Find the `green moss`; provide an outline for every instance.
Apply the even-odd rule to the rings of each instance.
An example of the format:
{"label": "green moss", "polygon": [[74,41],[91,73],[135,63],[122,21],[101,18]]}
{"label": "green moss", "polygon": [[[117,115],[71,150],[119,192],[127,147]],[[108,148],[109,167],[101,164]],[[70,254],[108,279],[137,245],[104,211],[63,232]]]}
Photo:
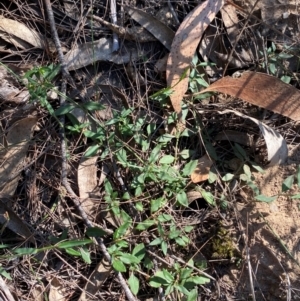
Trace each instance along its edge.
{"label": "green moss", "polygon": [[212,239],[212,258],[215,259],[232,259],[239,256],[238,252],[233,242],[233,240],[229,232],[224,228],[220,225],[215,236]]}

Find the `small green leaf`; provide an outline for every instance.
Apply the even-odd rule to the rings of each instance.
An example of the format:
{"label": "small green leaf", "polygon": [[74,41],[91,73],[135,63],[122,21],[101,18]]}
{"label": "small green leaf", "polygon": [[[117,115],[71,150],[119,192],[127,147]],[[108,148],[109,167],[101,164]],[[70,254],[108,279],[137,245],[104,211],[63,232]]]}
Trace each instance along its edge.
{"label": "small green leaf", "polygon": [[140,260],[135,256],[131,254],[127,253],[121,253],[123,254],[119,256],[119,259],[124,263],[129,265],[134,264],[136,264],[140,262]]}
{"label": "small green leaf", "polygon": [[136,227],[137,230],[143,231],[154,225],[156,222],[153,220],[146,220],[144,221],[139,223]]}
{"label": "small green leaf", "polygon": [[[163,275],[165,280],[169,283],[172,283],[174,281],[174,277],[168,270],[164,269],[162,271],[162,275]],[[159,275],[161,275],[160,272]]]}
{"label": "small green leaf", "polygon": [[296,174],[297,178],[297,184],[300,189],[300,165],[298,165],[297,170],[297,176]]}
{"label": "small green leaf", "polygon": [[138,295],[137,294],[139,290],[139,279],[132,273],[128,280],[128,284],[131,290],[134,295]]}
{"label": "small green leaf", "polygon": [[225,182],[232,180],[234,177],[234,175],[230,173],[228,173],[222,177],[222,180]]}
{"label": "small green leaf", "polygon": [[209,177],[208,180],[209,184],[211,184],[215,182],[218,178],[218,176],[214,169],[210,169],[209,173]]}
{"label": "small green leaf", "polygon": [[291,77],[286,75],[284,75],[280,77],[281,81],[282,81],[287,84],[290,84],[291,80]]}
{"label": "small green leaf", "polygon": [[191,290],[187,296],[187,300],[185,301],[196,301],[198,297],[198,291],[196,287],[195,289]]}
{"label": "small green leaf", "polygon": [[287,177],[284,181],[282,185],[282,192],[285,192],[289,190],[289,188],[290,190],[294,182],[294,175],[290,175],[292,176]]}
{"label": "small green leaf", "polygon": [[119,162],[120,163],[125,166],[127,166],[127,156],[126,152],[124,148],[121,148],[116,154],[117,158]]}
{"label": "small green leaf", "polygon": [[[188,241],[185,241],[184,237],[178,237],[176,238],[175,239],[176,243],[179,245],[183,247],[187,246],[188,242],[189,243],[189,239],[187,239]],[[185,238],[187,238],[186,235]]]}
{"label": "small green leaf", "polygon": [[0,275],[1,275],[7,279],[9,280],[13,280],[12,279],[10,275],[4,268],[0,266]]}
{"label": "small green leaf", "polygon": [[96,145],[94,145],[88,148],[84,155],[84,157],[90,157],[94,156],[99,152],[97,151],[101,148],[100,147],[97,143]]}
{"label": "small green leaf", "polygon": [[182,285],[175,285],[175,289],[177,289],[177,290],[185,295],[188,295],[189,293],[189,291]]}
{"label": "small green leaf", "polygon": [[81,254],[82,259],[88,264],[91,264],[91,260],[89,250],[86,248],[84,247],[79,249]]}
{"label": "small green leaf", "polygon": [[162,214],[158,216],[157,219],[158,221],[162,223],[167,222],[173,220],[173,217],[171,215],[167,214]]}
{"label": "small green leaf", "polygon": [[141,244],[136,245],[133,250],[132,253],[132,254],[140,260],[142,260],[146,254],[146,249],[144,244],[143,243],[139,243]]}
{"label": "small green leaf", "polygon": [[296,195],[291,196],[291,199],[300,199],[300,194],[296,194]]}
{"label": "small green leaf", "polygon": [[202,195],[202,196],[205,200],[208,203],[213,206],[217,205],[216,204],[214,198],[214,197],[211,192],[209,192],[203,189],[201,189],[200,191]]}
{"label": "small green leaf", "polygon": [[243,148],[237,143],[235,143],[234,146],[234,153],[239,159],[244,160],[248,160],[248,156]]}
{"label": "small green leaf", "polygon": [[77,250],[76,250],[73,248],[66,248],[64,249],[66,253],[70,254],[68,255],[77,256],[81,256],[81,252]]}
{"label": "small green leaf", "polygon": [[192,226],[185,226],[184,228],[184,232],[189,233],[195,228]]}
{"label": "small green leaf", "polygon": [[163,242],[163,239],[159,237],[155,239],[148,245],[152,246],[159,245]]}
{"label": "small green leaf", "polygon": [[159,210],[165,203],[165,199],[162,197],[160,198],[158,198],[150,201],[150,207],[151,213],[153,213]]}
{"label": "small green leaf", "polygon": [[183,169],[182,170],[182,175],[185,176],[190,176],[192,172],[196,169],[198,162],[198,160],[192,160],[186,164],[185,165]]}
{"label": "small green leaf", "polygon": [[117,271],[120,272],[126,272],[126,268],[122,261],[115,259],[114,259],[112,263],[113,268]]}
{"label": "small green leaf", "polygon": [[167,252],[168,246],[166,241],[162,241],[161,245],[161,249],[165,257],[167,254]]}
{"label": "small green leaf", "polygon": [[206,277],[202,276],[195,276],[188,278],[187,282],[188,281],[198,285],[202,285],[210,282],[210,279]]}
{"label": "small green leaf", "polygon": [[181,205],[185,207],[188,207],[189,203],[188,202],[188,198],[185,192],[186,191],[182,191],[178,193],[177,192],[176,198],[177,202]]}
{"label": "small green leaf", "polygon": [[173,163],[175,159],[174,156],[170,155],[166,155],[162,157],[159,161],[160,164],[169,164]]}
{"label": "small green leaf", "polygon": [[92,237],[102,237],[106,235],[107,233],[102,229],[98,227],[89,227],[91,228],[87,228],[86,233],[87,236]]}
{"label": "small green leaf", "polygon": [[82,246],[87,244],[91,244],[93,241],[90,239],[81,239],[83,240],[77,239],[73,239],[75,240],[64,241],[60,242],[55,245],[56,247],[62,249],[76,247]]}
{"label": "small green leaf", "polygon": [[55,112],[56,117],[57,116],[64,115],[68,113],[74,109],[75,107],[76,106],[72,104],[69,104],[62,106],[58,108]]}
{"label": "small green leaf", "polygon": [[191,157],[193,155],[194,151],[187,149],[182,150],[179,154],[183,159],[187,159]]}
{"label": "small green leaf", "polygon": [[19,255],[30,255],[37,254],[39,251],[39,249],[33,248],[19,248],[14,250],[14,254]]}
{"label": "small green leaf", "polygon": [[257,171],[261,173],[265,173],[265,172],[256,162],[250,161],[252,167],[257,170]]}
{"label": "small green leaf", "polygon": [[263,195],[257,195],[256,197],[255,195],[255,199],[258,201],[265,202],[267,203],[272,202],[277,199],[278,196],[277,195],[275,196],[270,197]]}
{"label": "small green leaf", "polygon": [[142,202],[136,202],[135,205],[135,207],[138,211],[143,212],[144,211],[144,207]]}
{"label": "small green leaf", "polygon": [[90,111],[100,110],[104,110],[105,108],[102,104],[95,102],[90,101],[90,102],[83,103],[82,106],[83,107],[87,110]]}
{"label": "small green leaf", "polygon": [[250,167],[246,164],[244,164],[243,169],[249,180],[250,179],[251,179],[252,174],[251,173]]}
{"label": "small green leaf", "polygon": [[175,136],[170,134],[164,134],[158,138],[157,141],[157,142],[162,143],[164,144],[170,142],[174,137],[175,139]]}
{"label": "small green leaf", "polygon": [[149,164],[153,164],[154,163],[158,160],[160,151],[161,151],[161,145],[157,145],[152,151],[150,155],[148,160]]}

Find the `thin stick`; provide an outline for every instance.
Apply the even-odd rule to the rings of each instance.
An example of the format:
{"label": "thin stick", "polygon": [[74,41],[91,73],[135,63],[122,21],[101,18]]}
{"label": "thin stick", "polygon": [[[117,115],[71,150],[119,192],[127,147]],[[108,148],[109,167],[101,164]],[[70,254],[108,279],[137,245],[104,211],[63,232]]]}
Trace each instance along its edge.
{"label": "thin stick", "polygon": [[[111,18],[112,24],[117,25],[117,18],[116,5],[116,1],[114,0],[110,0],[110,2]],[[113,34],[113,43],[112,48],[113,52],[114,52],[119,50],[119,41],[118,36],[114,31]]]}
{"label": "thin stick", "polygon": [[[63,114],[60,118],[61,124],[59,134],[61,142],[62,168],[61,176],[61,180],[63,185],[66,189],[75,206],[87,227],[91,228],[93,225],[86,214],[81,205],[79,197],[75,193],[71,187],[68,181],[67,176],[67,156],[65,138],[65,133],[64,129],[65,119]],[[60,105],[64,106],[66,97],[66,81],[71,78],[66,65],[60,42],[56,28],[52,9],[51,5],[50,0],[44,0],[50,24],[53,37],[55,43],[59,58],[61,66],[62,74],[62,81],[60,101]],[[131,301],[136,301],[136,299],[133,295],[128,286],[121,273],[117,272],[117,277],[125,293],[128,300]],[[106,248],[105,244],[101,238],[97,238],[97,242],[106,260],[111,264],[111,257]]]}

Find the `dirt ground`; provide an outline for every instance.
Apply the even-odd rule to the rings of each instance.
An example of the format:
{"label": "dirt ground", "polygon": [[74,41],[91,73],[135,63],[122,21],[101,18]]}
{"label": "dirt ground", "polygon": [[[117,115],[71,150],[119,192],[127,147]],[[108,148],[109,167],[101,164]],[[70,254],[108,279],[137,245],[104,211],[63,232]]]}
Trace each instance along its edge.
{"label": "dirt ground", "polygon": [[[245,203],[237,203],[237,212],[244,229],[246,229],[248,240],[248,249],[252,272],[252,277],[255,290],[256,300],[283,300],[289,296],[289,300],[300,300],[300,217],[300,200],[290,198],[281,196],[275,201],[271,203],[255,202],[244,193]],[[255,181],[264,195],[269,196],[273,196],[281,192],[281,186],[284,180],[290,175],[294,175],[299,164],[300,152],[298,147],[290,148],[289,159],[285,165],[266,168],[265,173],[254,173]],[[233,268],[230,274],[224,276],[223,279],[228,285],[237,286],[237,294],[244,298],[248,297],[244,295],[245,291],[251,292],[248,266],[244,266],[241,272]],[[291,190],[291,194],[300,193],[295,184]]]}

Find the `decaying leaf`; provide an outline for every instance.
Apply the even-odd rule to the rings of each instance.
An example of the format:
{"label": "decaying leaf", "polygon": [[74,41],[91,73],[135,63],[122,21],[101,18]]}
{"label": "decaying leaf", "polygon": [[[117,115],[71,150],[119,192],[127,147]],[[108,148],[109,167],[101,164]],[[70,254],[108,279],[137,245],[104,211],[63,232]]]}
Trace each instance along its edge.
{"label": "decaying leaf", "polygon": [[131,7],[127,7],[128,15],[129,13],[130,17],[140,24],[145,28],[155,37],[169,50],[171,49],[172,42],[175,34],[170,28],[149,14],[141,10]]}
{"label": "decaying leaf", "polygon": [[127,64],[130,60],[134,60],[143,54],[137,50],[136,47],[130,46],[131,44],[124,43],[122,49],[118,53],[114,53],[112,47],[112,39],[101,38],[101,39],[93,42],[89,42],[78,45],[77,47],[71,50],[65,55],[65,59],[67,66],[68,70],[75,70],[89,65],[95,62],[100,61],[108,61],[113,62],[116,64]]}
{"label": "decaying leaf", "polygon": [[[3,146],[0,146],[0,163],[1,161],[0,170],[0,193],[7,196],[9,195],[13,195],[17,186],[17,179],[19,173],[23,167],[24,162],[30,141],[32,131],[37,121],[37,117],[33,116],[34,117],[29,117],[16,121],[10,128],[7,135],[6,139],[7,143],[7,147]],[[7,182],[7,179],[12,178],[15,174],[16,180]]]}
{"label": "decaying leaf", "polygon": [[241,132],[230,130],[225,130],[225,131],[218,133],[214,139],[217,141],[220,141],[225,140],[238,143],[244,145],[249,146],[253,146],[253,138],[251,135]]}
{"label": "decaying leaf", "polygon": [[270,163],[269,162],[268,166],[272,166],[281,164],[285,162],[287,158],[288,154],[288,150],[286,142],[282,136],[275,130],[258,120],[254,118],[248,116],[236,111],[232,110],[225,110],[221,112],[217,112],[220,114],[233,113],[238,116],[249,119],[259,126],[259,127],[264,138],[266,143],[268,154],[268,160]]}
{"label": "decaying leaf", "polygon": [[64,301],[68,299],[65,296],[65,289],[58,278],[54,277],[53,277],[50,283],[50,289],[48,299],[49,297],[49,301]]}
{"label": "decaying leaf", "polygon": [[86,158],[82,156],[78,169],[78,173],[77,173],[79,193],[80,198],[82,207],[87,214],[89,215],[95,206],[95,201],[91,200],[92,195],[96,192],[98,186],[97,183],[97,162],[98,156]]}
{"label": "decaying leaf", "polygon": [[294,87],[283,82],[279,79],[269,75],[261,73],[248,71],[250,72],[244,72],[239,78],[233,78],[229,76],[223,78],[217,81],[201,92],[202,93],[213,91],[220,92],[243,100],[276,113],[283,115],[297,121],[300,120],[300,91]]}
{"label": "decaying leaf", "polygon": [[211,167],[213,163],[212,161],[206,153],[205,155],[201,157],[198,161],[196,169],[192,172],[191,176],[191,180],[193,183],[197,183],[202,182],[207,180],[209,176],[210,167]]}
{"label": "decaying leaf", "polygon": [[89,296],[94,296],[99,289],[110,275],[112,271],[111,265],[105,261],[104,257],[92,273],[89,278],[89,282],[87,282],[78,301],[83,301],[94,300],[94,298]]}
{"label": "decaying leaf", "polygon": [[[45,41],[44,42],[44,37],[38,33],[34,30],[29,28],[24,24],[17,21],[6,18],[1,16],[0,19],[0,36],[8,42],[17,43],[17,46],[21,48],[21,49],[25,49],[28,47],[24,46],[24,44],[19,42],[20,40],[25,42],[35,47],[43,49]],[[18,38],[14,40],[14,37]]]}
{"label": "decaying leaf", "polygon": [[15,233],[26,239],[28,239],[30,242],[35,243],[35,240],[32,234],[25,223],[23,221],[16,213],[14,213],[4,201],[0,200],[0,215],[1,233],[5,230],[5,226],[6,227]]}
{"label": "decaying leaf", "polygon": [[225,0],[209,0],[198,5],[192,12],[190,12],[181,24],[174,38],[167,64],[167,84],[175,90],[170,97],[173,108],[177,113],[181,113],[181,102],[188,86],[188,74],[186,74],[185,78],[180,81],[181,78],[188,68],[201,38],[204,32],[215,16],[217,12],[221,9],[224,4]]}

